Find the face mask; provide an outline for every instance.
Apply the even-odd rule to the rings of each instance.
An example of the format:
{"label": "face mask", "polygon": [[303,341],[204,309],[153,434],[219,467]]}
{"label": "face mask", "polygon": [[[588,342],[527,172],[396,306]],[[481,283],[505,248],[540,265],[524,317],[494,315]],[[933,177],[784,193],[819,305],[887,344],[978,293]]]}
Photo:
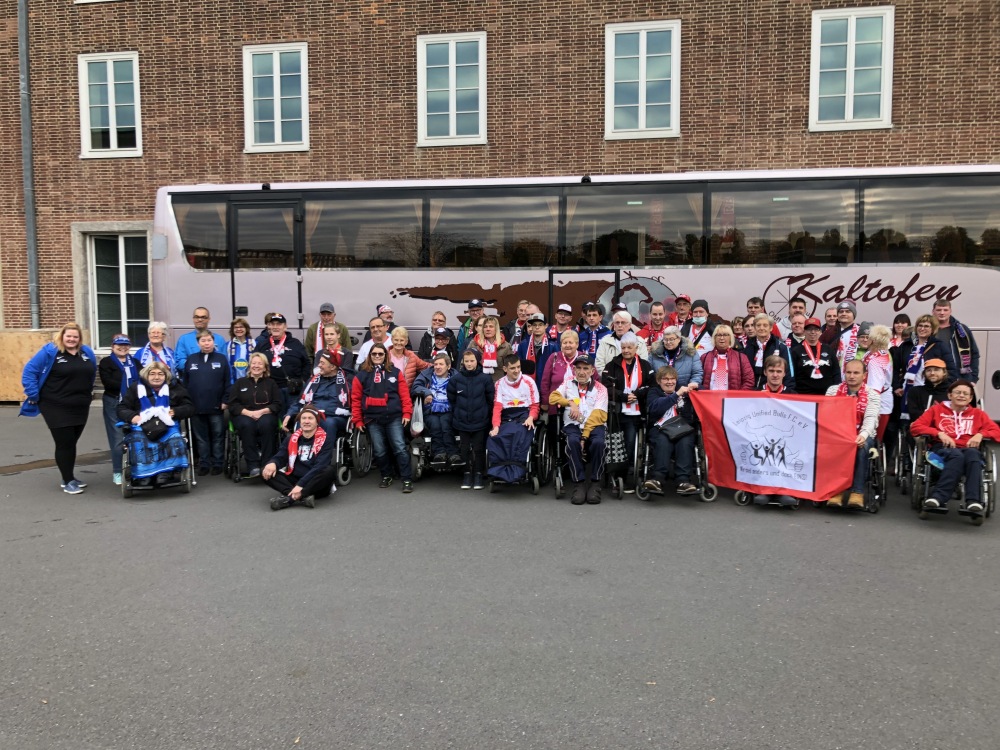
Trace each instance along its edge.
{"label": "face mask", "polygon": [[701,316],[696,316],[692,319],[695,324],[699,326],[704,325],[707,321],[707,317]]}

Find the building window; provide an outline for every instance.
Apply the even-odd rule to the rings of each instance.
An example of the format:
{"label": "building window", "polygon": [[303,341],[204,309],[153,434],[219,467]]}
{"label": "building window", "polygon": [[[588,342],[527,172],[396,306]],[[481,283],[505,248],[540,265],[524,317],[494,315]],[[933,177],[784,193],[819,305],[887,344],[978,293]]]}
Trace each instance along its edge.
{"label": "building window", "polygon": [[888,128],[892,126],[891,109],[894,7],[885,6],[857,9],[814,11],[812,29],[809,128],[813,131]]}
{"label": "building window", "polygon": [[150,294],[146,235],[90,235],[89,240],[94,282],[91,286],[95,298],[92,306],[95,318],[96,344],[98,348],[110,348],[113,335],[123,331],[130,337],[133,347],[143,346],[147,341],[147,328],[150,321]]}
{"label": "building window", "polygon": [[465,34],[432,35],[418,37],[418,146],[474,145],[487,143],[486,132],[486,33],[481,32]]}
{"label": "building window", "polygon": [[605,139],[630,139],[675,137],[680,134],[679,115],[680,74],[680,21],[661,21],[657,22],[612,24],[606,26],[605,43]]}
{"label": "building window", "polygon": [[244,86],[245,152],[305,151],[309,149],[308,64],[306,43],[244,47]]}
{"label": "building window", "polygon": [[129,157],[142,155],[140,118],[140,100],[138,66],[138,52],[80,55],[78,59],[81,123],[81,157],[88,158]]}

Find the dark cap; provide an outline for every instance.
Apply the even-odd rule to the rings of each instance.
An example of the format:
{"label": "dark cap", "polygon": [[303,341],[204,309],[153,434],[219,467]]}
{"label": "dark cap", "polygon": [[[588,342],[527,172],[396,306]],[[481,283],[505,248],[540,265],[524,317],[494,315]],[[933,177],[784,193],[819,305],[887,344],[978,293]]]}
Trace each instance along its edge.
{"label": "dark cap", "polygon": [[449,329],[443,327],[439,327],[434,330],[434,336],[437,337],[439,336],[444,337],[450,337],[450,333]]}
{"label": "dark cap", "polygon": [[582,310],[585,312],[592,310],[596,310],[600,311],[601,309],[597,303],[590,301],[583,303]]}
{"label": "dark cap", "polygon": [[623,302],[619,302],[612,306],[612,311],[628,311],[627,305]]}
{"label": "dark cap", "polygon": [[710,309],[706,299],[698,299],[693,301],[692,305],[692,309],[699,307],[705,308],[706,312],[710,312]]}
{"label": "dark cap", "polygon": [[805,321],[804,328],[809,328],[811,327],[820,328],[824,327],[820,320],[814,317],[810,317]]}
{"label": "dark cap", "polygon": [[321,313],[335,313],[335,308],[333,304],[329,302],[325,302],[320,306],[319,311]]}
{"label": "dark cap", "polygon": [[283,314],[279,313],[272,313],[271,317],[269,322],[286,323],[287,325],[287,320]]}
{"label": "dark cap", "polygon": [[316,407],[310,404],[307,404],[301,408],[297,415],[296,420],[300,419],[302,415],[308,413],[313,414],[318,421],[322,420],[324,417],[324,413]]}
{"label": "dark cap", "polygon": [[573,362],[574,367],[585,364],[588,365],[593,366],[594,360],[589,354],[579,353]]}
{"label": "dark cap", "polygon": [[869,321],[864,321],[859,324],[858,336],[866,336],[870,334],[870,331],[874,324]]}
{"label": "dark cap", "polygon": [[468,309],[479,308],[484,308],[485,306],[484,302],[477,298],[476,298],[469,301],[467,305]]}

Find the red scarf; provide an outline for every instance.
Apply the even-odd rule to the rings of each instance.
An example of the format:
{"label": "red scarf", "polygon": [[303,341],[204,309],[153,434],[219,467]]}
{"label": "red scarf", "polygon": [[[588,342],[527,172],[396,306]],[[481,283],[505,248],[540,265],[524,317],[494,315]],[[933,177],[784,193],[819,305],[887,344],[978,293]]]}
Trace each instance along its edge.
{"label": "red scarf", "polygon": [[[300,427],[291,434],[289,441],[288,450],[289,454],[287,467],[282,471],[287,475],[291,475],[296,460],[298,456],[298,448],[299,440],[302,435],[302,431]],[[313,456],[317,455],[320,451],[325,441],[327,436],[324,430],[319,426],[314,434],[313,451]]]}
{"label": "red scarf", "polygon": [[[630,376],[627,362],[622,358],[622,366],[625,379],[624,381],[625,385],[624,390],[626,397],[630,393],[635,393],[639,388],[640,382],[640,368],[637,358],[634,358],[632,362],[633,370]],[[640,411],[638,401],[630,405],[627,401],[622,406],[622,413],[630,415],[639,415]]]}
{"label": "red scarf", "polygon": [[[855,396],[856,400],[856,429],[860,430],[863,423],[864,418],[868,402],[868,394],[866,386],[862,385]],[[848,396],[848,387],[846,383],[841,383],[836,392],[836,396]]]}

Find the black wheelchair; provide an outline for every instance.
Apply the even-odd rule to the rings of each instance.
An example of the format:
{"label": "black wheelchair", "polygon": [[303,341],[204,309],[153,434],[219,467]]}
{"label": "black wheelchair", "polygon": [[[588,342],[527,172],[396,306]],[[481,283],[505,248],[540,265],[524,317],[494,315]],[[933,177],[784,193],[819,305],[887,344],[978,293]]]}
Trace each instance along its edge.
{"label": "black wheelchair", "polygon": [[[564,474],[567,470],[568,459],[566,436],[562,429],[563,417],[563,409],[551,405],[548,419],[553,426],[552,432],[545,437],[546,447],[544,454],[539,450],[539,461],[552,480],[556,499],[564,499],[567,483]],[[601,478],[601,487],[610,491],[614,499],[623,499],[625,493],[624,475],[607,470],[607,453],[609,446],[608,436],[610,435],[606,426],[605,459],[605,469]],[[543,463],[542,455],[548,456]],[[616,468],[612,463],[612,469]]]}
{"label": "black wheelchair", "polygon": [[[149,491],[162,488],[179,487],[182,493],[190,493],[192,488],[197,485],[194,468],[194,458],[189,420],[185,420],[178,425],[179,434],[168,435],[158,441],[148,441],[138,426],[124,423],[117,424],[126,433],[122,448],[122,496],[127,499],[132,498],[135,491]],[[160,471],[148,471],[142,467],[155,464],[160,461],[167,462],[171,466]]]}
{"label": "black wheelchair", "polygon": [[[960,480],[953,496],[947,500],[958,499],[959,505],[957,514],[969,517],[973,525],[979,526],[995,512],[996,496],[995,484],[997,473],[996,445],[991,442],[984,441],[978,446],[983,463],[981,483],[981,496],[982,512],[969,510],[966,506],[966,481],[965,476]],[[949,510],[946,504],[936,508],[924,508],[924,502],[928,499],[930,491],[937,478],[939,470],[929,460],[928,440],[925,435],[914,438],[914,456],[913,467],[910,479],[912,489],[910,497],[911,508],[917,511],[920,520],[926,520],[933,514],[947,514]]]}
{"label": "black wheelchair", "polygon": [[354,426],[353,421],[348,420],[347,429],[338,435],[335,446],[334,462],[337,468],[336,481],[338,486],[347,486],[355,476],[363,477],[369,473],[372,467],[373,455],[370,439],[366,431],[357,430]]}
{"label": "black wheelchair", "polygon": [[[699,489],[697,495],[702,502],[710,503],[715,501],[718,497],[718,488],[708,481],[708,460],[703,441],[702,431],[699,425],[695,425],[696,434],[694,448],[694,458],[692,466],[693,475],[691,483]],[[653,446],[646,438],[646,432],[644,428],[640,433],[641,447],[635,467],[636,475],[636,495],[641,500],[648,500],[654,495],[645,486],[646,481],[651,477],[654,465]]]}

